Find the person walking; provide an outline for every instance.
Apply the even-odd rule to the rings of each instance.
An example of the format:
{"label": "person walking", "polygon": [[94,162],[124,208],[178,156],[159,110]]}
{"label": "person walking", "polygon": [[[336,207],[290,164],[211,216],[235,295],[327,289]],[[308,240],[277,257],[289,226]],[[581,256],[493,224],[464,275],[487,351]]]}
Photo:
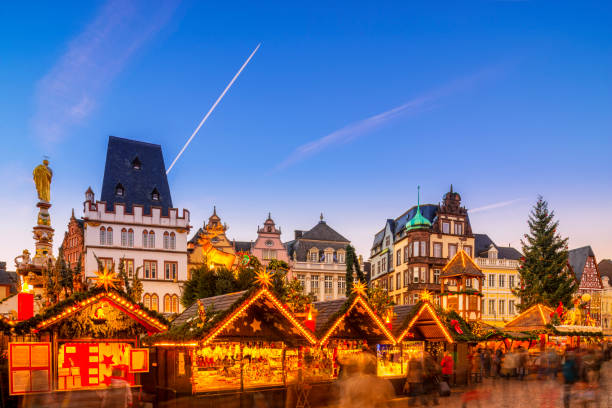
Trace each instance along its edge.
{"label": "person walking", "polygon": [[490,349],[486,349],[485,353],[484,354],[484,360],[485,374],[487,378],[491,376],[492,357],[492,353]]}
{"label": "person walking", "polygon": [[562,371],[564,379],[564,391],[563,400],[564,408],[569,408],[570,406],[571,393],[573,384],[578,380],[578,368],[575,357],[574,352],[568,351],[565,356],[565,360],[562,367]]}
{"label": "person walking", "polygon": [[404,386],[404,393],[410,396],[409,405],[415,405],[418,397],[420,397],[422,403],[424,402],[423,391],[423,381],[424,377],[423,368],[423,364],[420,357],[414,357],[409,360],[406,380]]}
{"label": "person walking", "polygon": [[423,399],[426,406],[435,405],[435,406],[439,405],[438,398],[439,385],[440,381],[439,379],[440,369],[438,365],[429,353],[426,351],[424,359],[423,391]]}
{"label": "person walking", "polygon": [[123,377],[123,371],[119,368],[112,368],[112,375],[110,383],[110,387],[104,390],[101,406],[103,408],[126,408],[132,405],[132,392],[129,384]]}
{"label": "person walking", "polygon": [[442,377],[445,382],[450,386],[452,377],[454,370],[454,361],[452,357],[449,352],[444,352],[444,357],[442,358],[441,365]]}

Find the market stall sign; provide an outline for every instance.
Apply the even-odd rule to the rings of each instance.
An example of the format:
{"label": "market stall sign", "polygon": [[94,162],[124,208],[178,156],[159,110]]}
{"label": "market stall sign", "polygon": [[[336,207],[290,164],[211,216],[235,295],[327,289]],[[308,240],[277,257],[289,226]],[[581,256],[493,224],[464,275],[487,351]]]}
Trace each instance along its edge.
{"label": "market stall sign", "polygon": [[131,373],[140,372],[149,372],[149,350],[145,348],[139,349],[135,349],[130,349],[130,363],[129,368]]}
{"label": "market stall sign", "polygon": [[51,392],[51,343],[35,342],[37,343],[9,343],[9,395],[22,395],[32,393],[47,392]]}

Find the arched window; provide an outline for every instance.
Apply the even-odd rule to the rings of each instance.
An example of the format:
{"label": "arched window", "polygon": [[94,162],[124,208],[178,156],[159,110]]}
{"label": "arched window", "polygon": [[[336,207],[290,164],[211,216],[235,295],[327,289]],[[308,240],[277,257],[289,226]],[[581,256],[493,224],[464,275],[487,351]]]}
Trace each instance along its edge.
{"label": "arched window", "polygon": [[120,183],[116,185],[115,190],[115,195],[120,197],[124,196],[124,192],[125,192],[124,188],[121,183]]}
{"label": "arched window", "polygon": [[101,227],[100,230],[100,245],[106,245],[106,229],[105,227]]}
{"label": "arched window", "polygon": [[155,234],[153,230],[150,230],[149,233],[149,248],[155,248]]}
{"label": "arched window", "polygon": [[134,245],[134,233],[133,229],[130,228],[128,231],[128,245],[129,247],[133,247]]}
{"label": "arched window", "polygon": [[148,294],[144,294],[143,299],[143,303],[145,307],[146,308],[150,309],[151,307],[151,296]]}
{"label": "arched window", "polygon": [[170,249],[176,249],[176,236],[174,232],[170,233]]}
{"label": "arched window", "polygon": [[164,294],[164,312],[167,313],[172,313],[172,300],[170,295],[166,294],[165,296]]}
{"label": "arched window", "polygon": [[158,295],[154,294],[152,294],[151,297],[151,310],[158,311],[159,311],[159,300]]}
{"label": "arched window", "polygon": [[111,227],[108,227],[106,233],[107,237],[106,235],[107,241],[107,245],[113,245],[113,231]]}
{"label": "arched window", "polygon": [[172,309],[173,313],[178,313],[179,311],[179,298],[176,294],[172,296]]}
{"label": "arched window", "polygon": [[147,248],[149,244],[148,233],[146,230],[144,230],[142,239],[143,245],[142,243],[143,248]]}
{"label": "arched window", "polygon": [[123,246],[124,247],[128,245],[128,233],[126,228],[122,228],[121,233],[121,246]]}
{"label": "arched window", "polygon": [[168,249],[169,247],[169,234],[166,230],[163,235],[163,247],[164,249]]}

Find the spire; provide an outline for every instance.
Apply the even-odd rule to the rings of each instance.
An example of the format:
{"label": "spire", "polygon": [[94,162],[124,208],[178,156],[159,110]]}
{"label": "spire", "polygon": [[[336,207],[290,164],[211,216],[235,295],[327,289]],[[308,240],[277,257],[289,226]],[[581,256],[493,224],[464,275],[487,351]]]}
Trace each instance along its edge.
{"label": "spire", "polygon": [[450,193],[453,193],[453,186],[451,183],[450,188]]}
{"label": "spire", "polygon": [[268,219],[271,219],[271,212],[269,212],[268,215]]}
{"label": "spire", "polygon": [[427,218],[423,216],[420,210],[420,186],[417,186],[417,210],[414,216],[406,223],[405,227],[408,232],[414,229],[427,228],[431,227],[431,222]]}
{"label": "spire", "polygon": [[323,218],[323,214],[321,211],[320,217],[320,221],[323,222],[324,216]]}
{"label": "spire", "polygon": [[216,216],[217,215],[216,212],[216,205],[214,205],[213,210],[213,215]]}
{"label": "spire", "polygon": [[72,212],[71,217],[73,220],[75,217],[74,212],[74,208],[72,208]]}

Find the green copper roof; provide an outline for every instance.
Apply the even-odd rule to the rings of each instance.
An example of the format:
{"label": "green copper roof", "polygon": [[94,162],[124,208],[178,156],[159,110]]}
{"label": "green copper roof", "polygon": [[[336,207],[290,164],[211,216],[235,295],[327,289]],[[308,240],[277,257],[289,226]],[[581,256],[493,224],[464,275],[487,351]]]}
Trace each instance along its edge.
{"label": "green copper roof", "polygon": [[416,229],[423,228],[428,228],[431,226],[431,222],[427,218],[423,216],[420,210],[420,186],[418,186],[418,198],[417,211],[413,218],[408,221],[405,226],[406,230],[409,231]]}

